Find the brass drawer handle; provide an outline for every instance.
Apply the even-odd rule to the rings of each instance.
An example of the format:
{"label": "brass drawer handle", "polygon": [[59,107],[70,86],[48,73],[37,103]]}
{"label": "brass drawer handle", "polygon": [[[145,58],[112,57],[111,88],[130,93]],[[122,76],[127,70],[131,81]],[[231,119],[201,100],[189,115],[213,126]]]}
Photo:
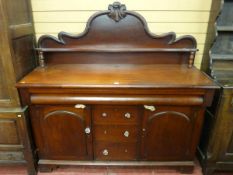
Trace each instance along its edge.
{"label": "brass drawer handle", "polygon": [[129,131],[125,131],[124,134],[125,137],[129,137]]}
{"label": "brass drawer handle", "polygon": [[75,108],[80,109],[84,109],[86,106],[83,104],[77,104],[76,103]]}
{"label": "brass drawer handle", "polygon": [[126,118],[130,119],[131,118],[131,114],[129,113],[125,113],[124,117],[125,115],[125,119]]}
{"label": "brass drawer handle", "polygon": [[144,105],[144,108],[151,111],[155,111],[156,109],[154,106],[150,105]]}
{"label": "brass drawer handle", "polygon": [[85,132],[86,134],[90,134],[91,131],[89,127],[87,127],[86,129],[85,127]]}
{"label": "brass drawer handle", "polygon": [[107,156],[109,154],[107,149],[104,149],[102,153],[103,153],[104,156]]}

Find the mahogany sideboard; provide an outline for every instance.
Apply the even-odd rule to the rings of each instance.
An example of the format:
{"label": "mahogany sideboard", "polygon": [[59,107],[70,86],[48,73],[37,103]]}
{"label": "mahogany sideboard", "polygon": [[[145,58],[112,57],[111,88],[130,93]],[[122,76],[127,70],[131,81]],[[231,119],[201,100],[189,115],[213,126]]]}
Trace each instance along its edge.
{"label": "mahogany sideboard", "polygon": [[196,40],[191,36],[184,36],[179,38],[172,32],[162,35],[151,34],[144,19],[139,14],[126,10],[126,6],[116,2],[109,6],[108,10],[94,14],[88,21],[85,31],[79,35],[73,35],[62,32],[58,34],[58,39],[51,36],[43,36],[38,40],[39,66],[16,84],[20,93],[22,105],[29,107],[31,125],[38,158],[39,170],[48,171],[59,165],[134,166],[168,166],[179,167],[183,170],[192,170],[196,150],[202,125],[205,108],[211,105],[214,91],[218,88],[208,76],[193,66],[196,49]]}

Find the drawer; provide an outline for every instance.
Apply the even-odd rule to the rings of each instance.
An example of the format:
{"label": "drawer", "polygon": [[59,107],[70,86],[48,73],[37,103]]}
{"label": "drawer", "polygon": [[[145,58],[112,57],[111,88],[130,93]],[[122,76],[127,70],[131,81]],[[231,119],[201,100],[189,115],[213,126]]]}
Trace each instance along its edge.
{"label": "drawer", "polygon": [[121,126],[117,125],[95,125],[94,128],[94,136],[95,140],[107,141],[112,142],[136,142],[138,137],[138,131],[139,129],[137,125],[125,125]]}
{"label": "drawer", "polygon": [[138,123],[139,115],[139,110],[137,106],[126,106],[108,105],[96,105],[93,111],[94,123],[102,123],[106,124],[119,123],[133,124]]}
{"label": "drawer", "polygon": [[22,152],[12,151],[0,151],[0,161],[24,161],[24,156]]}
{"label": "drawer", "polygon": [[111,161],[118,160],[122,160],[120,161],[129,160],[137,160],[137,144],[135,143],[114,143],[100,142],[96,142],[94,150],[94,159],[97,160],[113,160]]}

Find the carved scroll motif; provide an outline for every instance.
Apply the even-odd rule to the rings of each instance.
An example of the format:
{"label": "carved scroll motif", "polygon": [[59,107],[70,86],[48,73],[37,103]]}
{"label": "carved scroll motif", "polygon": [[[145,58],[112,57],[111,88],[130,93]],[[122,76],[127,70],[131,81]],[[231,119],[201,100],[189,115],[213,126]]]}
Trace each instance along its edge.
{"label": "carved scroll motif", "polygon": [[125,17],[126,17],[126,7],[125,5],[120,3],[121,2],[114,2],[114,3],[109,5],[108,10],[111,12],[107,15],[115,21],[118,22]]}

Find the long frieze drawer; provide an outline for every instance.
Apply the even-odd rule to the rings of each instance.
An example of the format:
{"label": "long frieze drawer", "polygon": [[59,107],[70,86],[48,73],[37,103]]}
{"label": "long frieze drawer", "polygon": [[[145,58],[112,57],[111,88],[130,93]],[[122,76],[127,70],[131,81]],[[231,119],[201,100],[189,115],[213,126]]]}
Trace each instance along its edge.
{"label": "long frieze drawer", "polygon": [[94,123],[114,124],[118,123],[122,123],[133,124],[138,123],[139,115],[139,110],[138,106],[126,106],[108,105],[95,105],[94,108],[93,113]]}
{"label": "long frieze drawer", "polygon": [[147,104],[168,105],[179,105],[183,106],[188,104],[190,106],[203,105],[204,101],[204,97],[201,95],[122,95],[124,96],[116,95],[86,95],[64,94],[33,94],[30,96],[30,100],[31,104],[81,104],[96,104],[109,105],[107,104],[116,105],[125,105],[125,103],[135,105]]}
{"label": "long frieze drawer", "polygon": [[110,161],[119,160],[123,161],[126,160],[137,160],[137,144],[135,143],[114,143],[100,142],[96,142],[94,150],[94,159],[97,160],[112,160]]}
{"label": "long frieze drawer", "polygon": [[131,126],[126,125],[122,126],[116,125],[95,125],[94,128],[94,139],[96,140],[103,141],[116,142],[114,141],[121,142],[136,142],[138,138],[138,126],[136,125]]}

